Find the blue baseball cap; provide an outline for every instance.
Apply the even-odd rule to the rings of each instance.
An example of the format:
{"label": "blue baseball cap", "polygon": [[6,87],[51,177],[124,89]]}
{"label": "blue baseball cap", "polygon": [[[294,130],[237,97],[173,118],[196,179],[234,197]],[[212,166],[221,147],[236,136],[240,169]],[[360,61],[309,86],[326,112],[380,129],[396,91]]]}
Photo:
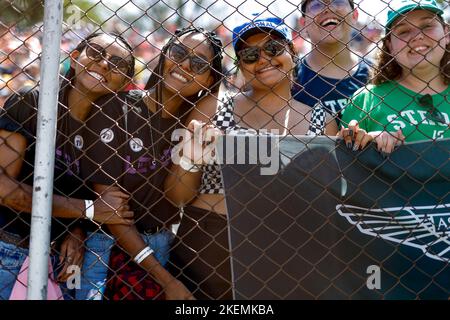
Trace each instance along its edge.
{"label": "blue baseball cap", "polygon": [[386,30],[389,30],[395,20],[400,17],[411,11],[420,9],[423,10],[427,10],[436,13],[440,16],[442,16],[444,12],[437,4],[435,0],[392,0],[389,4],[389,9],[387,15]]}
{"label": "blue baseball cap", "polygon": [[[291,32],[288,27],[284,24],[283,20],[277,17],[261,17],[255,19],[251,21],[238,26],[233,29],[233,36],[232,41],[235,52],[237,52],[245,39],[252,35],[263,32],[276,35],[290,42],[292,41],[292,36]],[[260,14],[252,14],[258,16]]]}

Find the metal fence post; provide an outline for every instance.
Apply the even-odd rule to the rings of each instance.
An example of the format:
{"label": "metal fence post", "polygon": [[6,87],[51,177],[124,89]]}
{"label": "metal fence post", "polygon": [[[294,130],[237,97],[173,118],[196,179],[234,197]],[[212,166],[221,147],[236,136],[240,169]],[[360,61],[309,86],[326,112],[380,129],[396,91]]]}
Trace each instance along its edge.
{"label": "metal fence post", "polygon": [[33,196],[31,230],[30,249],[30,261],[27,300],[45,300],[47,296],[48,266],[48,261],[50,242],[51,215],[52,203],[54,168],[56,131],[59,83],[60,39],[61,41],[63,3],[59,0],[45,1],[43,43],[40,76],[40,89],[37,128],[36,147],[36,154],[34,168]]}

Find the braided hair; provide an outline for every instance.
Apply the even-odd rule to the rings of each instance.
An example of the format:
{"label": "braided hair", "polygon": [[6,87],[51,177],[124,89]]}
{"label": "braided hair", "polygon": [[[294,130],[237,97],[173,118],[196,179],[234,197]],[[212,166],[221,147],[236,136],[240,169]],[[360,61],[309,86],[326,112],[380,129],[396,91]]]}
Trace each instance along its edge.
{"label": "braided hair", "polygon": [[200,27],[189,26],[185,28],[177,30],[162,49],[158,62],[151,75],[145,87],[145,90],[155,89],[157,109],[162,108],[162,91],[164,84],[164,74],[163,76],[166,55],[169,49],[177,39],[186,34],[195,33],[203,34],[207,39],[213,50],[213,61],[210,63],[213,80],[212,85],[206,90],[201,90],[198,94],[184,98],[184,102],[178,113],[181,119],[186,118],[192,107],[206,95],[210,92],[214,93],[218,92],[221,83],[223,79],[222,59],[223,55],[222,53],[223,49],[222,41],[220,39],[214,32],[207,31]]}

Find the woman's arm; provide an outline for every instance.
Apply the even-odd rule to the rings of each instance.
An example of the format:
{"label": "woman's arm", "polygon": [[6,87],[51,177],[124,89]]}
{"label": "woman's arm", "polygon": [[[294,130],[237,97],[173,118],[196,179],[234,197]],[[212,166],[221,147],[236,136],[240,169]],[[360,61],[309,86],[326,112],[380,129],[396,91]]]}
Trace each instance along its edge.
{"label": "woman's arm", "polygon": [[[186,287],[178,280],[173,277],[158,261],[155,257],[151,254],[140,263],[140,266],[150,274],[162,287],[165,293],[167,300],[182,300],[193,299],[192,295]],[[134,225],[108,225],[109,229],[120,245],[124,250],[127,253],[132,257],[134,257],[146,247],[147,245],[140,235],[138,231]]]}
{"label": "woman's arm", "polygon": [[[26,139],[20,134],[11,132],[4,130],[0,130],[0,204],[22,212],[31,213],[32,207],[32,187],[16,180],[20,172],[23,162],[24,155],[27,147]],[[116,191],[108,191],[103,195],[101,199],[96,200],[94,204],[94,220],[100,223],[109,223],[132,224],[133,213],[129,211],[127,204],[128,196],[122,192]],[[56,217],[65,218],[84,218],[86,208],[85,200],[81,199],[75,199],[57,195],[53,195],[53,208],[52,215]]]}
{"label": "woman's arm", "polygon": [[[197,196],[201,181],[201,171],[197,172],[190,172],[185,170],[178,165],[172,164],[170,171],[165,181],[165,195],[175,206],[184,206],[193,200]],[[210,126],[217,109],[218,98],[213,95],[209,95],[202,100],[190,113],[186,122],[186,129],[193,119]]]}
{"label": "woman's arm", "polygon": [[[155,257],[151,254],[140,263],[140,266],[150,274],[163,288],[166,295],[166,299],[171,300],[178,300],[193,299],[192,295],[186,287],[178,280],[173,277],[158,261]],[[135,225],[107,225],[110,231],[127,254],[133,258],[147,246],[144,240],[138,231]],[[94,190],[100,194],[104,191],[113,187],[97,184],[94,185]]]}

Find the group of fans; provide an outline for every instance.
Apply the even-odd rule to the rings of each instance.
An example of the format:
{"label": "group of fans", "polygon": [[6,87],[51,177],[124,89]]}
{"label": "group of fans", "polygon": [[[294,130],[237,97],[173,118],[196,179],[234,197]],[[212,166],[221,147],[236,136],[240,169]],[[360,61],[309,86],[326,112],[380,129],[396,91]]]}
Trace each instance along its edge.
{"label": "group of fans", "polygon": [[[129,90],[135,71],[136,58],[127,39],[118,34],[101,32],[88,35],[68,56],[69,65],[62,77],[59,94],[52,230],[53,250],[56,273],[66,299],[233,299],[224,189],[219,165],[195,156],[190,150],[210,148],[216,139],[205,139],[206,134],[251,134],[263,130],[277,130],[283,135],[338,136],[354,151],[364,148],[373,140],[381,153],[387,155],[403,142],[450,138],[450,104],[448,100],[449,31],[441,9],[434,0],[394,0],[390,2],[384,36],[377,61],[368,61],[349,48],[358,13],[353,0],[306,0],[301,3],[300,27],[311,44],[311,51],[299,59],[291,31],[279,17],[256,14],[251,21],[235,27],[231,35],[237,73],[224,78],[223,63],[223,42],[214,32],[191,26],[177,31],[164,44],[144,88]],[[20,269],[28,254],[33,169],[39,89],[22,89],[7,98],[0,117],[0,196],[2,208],[0,214],[0,299],[8,299]],[[70,265],[81,266],[81,287],[72,291],[65,288]],[[191,140],[171,141],[172,133],[181,127],[196,132]],[[181,157],[175,162],[171,151],[176,143],[183,144]],[[173,225],[180,225],[175,233]]]}

